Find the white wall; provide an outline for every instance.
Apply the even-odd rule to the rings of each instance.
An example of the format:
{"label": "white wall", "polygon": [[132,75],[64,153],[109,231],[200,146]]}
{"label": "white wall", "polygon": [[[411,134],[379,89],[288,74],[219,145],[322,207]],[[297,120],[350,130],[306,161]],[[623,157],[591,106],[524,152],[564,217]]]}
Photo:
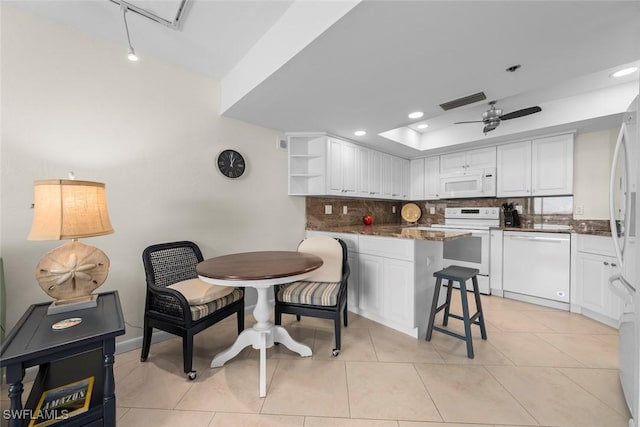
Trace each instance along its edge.
{"label": "white wall", "polygon": [[[85,240],[106,252],[111,261],[109,277],[99,291],[119,290],[126,321],[134,325],[142,325],[145,286],[141,252],[149,244],[184,239],[197,241],[206,257],[234,252],[273,249],[294,249],[304,234],[304,198],[287,197],[287,153],[276,148],[277,132],[219,116],[220,83],[147,57],[141,51],[139,63],[128,62],[125,47],[103,42],[6,5],[1,6],[2,112],[1,181],[1,252],[5,263],[7,291],[7,324],[10,329],[30,304],[50,300],[34,279],[35,266],[43,254],[64,242],[26,241],[32,220],[33,182],[39,179],[66,178],[68,171],[74,171],[77,179],[106,182],[108,203],[115,234]],[[233,148],[243,153],[248,164],[245,176],[237,180],[226,179],[217,172],[214,160],[217,153],[226,148]],[[127,326],[126,340],[140,335],[140,330]],[[255,295],[249,295],[249,303],[255,302]]]}
{"label": "white wall", "polygon": [[[609,196],[609,187],[611,160],[617,136],[618,129],[610,129],[606,130],[579,134],[575,137],[574,157],[574,219],[605,220],[609,218],[608,204]],[[578,206],[583,206],[583,214],[578,214]]]}

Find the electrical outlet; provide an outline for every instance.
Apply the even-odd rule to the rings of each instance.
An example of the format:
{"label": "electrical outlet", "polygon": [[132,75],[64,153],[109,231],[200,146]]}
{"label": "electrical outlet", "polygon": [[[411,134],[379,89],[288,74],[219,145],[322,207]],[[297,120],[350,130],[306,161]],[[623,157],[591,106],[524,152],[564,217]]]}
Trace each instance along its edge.
{"label": "electrical outlet", "polygon": [[432,215],[433,215],[437,212],[436,211],[435,207],[430,207],[429,209],[429,213]]}
{"label": "electrical outlet", "polygon": [[576,215],[583,215],[584,213],[584,206],[582,205],[576,205]]}
{"label": "electrical outlet", "polygon": [[345,204],[343,207],[342,213],[346,215],[348,212],[348,208]]}
{"label": "electrical outlet", "polygon": [[325,215],[333,214],[332,213],[332,205],[325,205]]}
{"label": "electrical outlet", "polygon": [[518,214],[522,215],[523,209],[522,205],[516,205],[515,208],[518,213]]}
{"label": "electrical outlet", "polygon": [[395,215],[396,211],[396,206],[392,206],[392,213],[394,213]]}

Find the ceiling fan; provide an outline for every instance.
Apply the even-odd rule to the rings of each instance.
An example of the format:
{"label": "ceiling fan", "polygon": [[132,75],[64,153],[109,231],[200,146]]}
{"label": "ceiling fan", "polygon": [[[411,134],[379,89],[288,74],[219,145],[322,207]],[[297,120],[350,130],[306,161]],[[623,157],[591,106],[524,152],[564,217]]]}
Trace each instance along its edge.
{"label": "ceiling fan", "polygon": [[490,109],[484,112],[483,115],[482,120],[472,121],[455,122],[454,124],[477,123],[481,122],[485,124],[483,131],[485,135],[489,132],[497,128],[502,120],[508,120],[525,116],[543,111],[539,106],[530,107],[508,113],[503,115],[502,113],[502,109],[494,107],[497,101],[489,101]]}

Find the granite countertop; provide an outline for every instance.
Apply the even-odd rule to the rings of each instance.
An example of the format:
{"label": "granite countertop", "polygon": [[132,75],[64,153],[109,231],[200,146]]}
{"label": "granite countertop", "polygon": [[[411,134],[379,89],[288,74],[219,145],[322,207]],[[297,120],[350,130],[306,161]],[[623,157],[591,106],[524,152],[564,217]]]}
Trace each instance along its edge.
{"label": "granite countertop", "polygon": [[384,237],[392,237],[419,240],[442,241],[447,241],[465,237],[471,236],[471,232],[461,231],[445,231],[423,230],[418,229],[414,226],[395,224],[384,224],[380,225],[356,225],[328,227],[315,230],[337,233],[357,234]]}
{"label": "granite countertop", "polygon": [[[315,231],[325,231],[329,232],[366,235],[385,237],[392,237],[421,240],[442,241],[447,241],[469,236],[472,234],[466,231],[442,231],[417,229],[415,225],[403,224],[383,224],[377,225],[355,225],[339,226],[316,228]],[[496,229],[507,231],[558,233],[575,233],[589,235],[606,236],[610,236],[609,230],[596,229],[588,227],[562,225],[559,227],[552,224],[524,224],[519,227],[496,227]],[[420,225],[420,227],[428,227],[428,225]]]}
{"label": "granite countertop", "polygon": [[567,226],[569,228],[557,228],[552,225],[554,224],[545,224],[544,227],[533,225],[525,225],[518,227],[500,227],[496,228],[506,231],[536,232],[555,233],[574,233],[587,235],[610,236],[609,230],[595,229],[584,227]]}
{"label": "granite countertop", "polygon": [[553,227],[553,225],[549,225],[545,227],[535,227],[532,225],[524,225],[517,227],[509,227],[505,226],[496,228],[505,231],[532,232],[557,233],[570,233],[574,232],[571,226],[561,227]]}

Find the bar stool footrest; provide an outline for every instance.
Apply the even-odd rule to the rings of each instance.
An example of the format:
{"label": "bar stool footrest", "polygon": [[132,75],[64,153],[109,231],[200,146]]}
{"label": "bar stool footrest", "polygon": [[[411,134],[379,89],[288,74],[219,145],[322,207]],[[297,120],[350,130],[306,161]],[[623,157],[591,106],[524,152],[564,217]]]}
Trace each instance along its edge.
{"label": "bar stool footrest", "polygon": [[467,341],[466,337],[457,333],[451,331],[447,329],[441,328],[437,326],[434,325],[432,329],[434,330],[462,340]]}
{"label": "bar stool footrest", "polygon": [[[475,314],[469,317],[469,322],[476,325],[480,326],[481,325],[479,319],[478,321],[478,317],[483,313],[479,312],[476,312]],[[449,313],[448,317],[452,317],[456,319],[464,321],[464,317],[456,314]]]}

